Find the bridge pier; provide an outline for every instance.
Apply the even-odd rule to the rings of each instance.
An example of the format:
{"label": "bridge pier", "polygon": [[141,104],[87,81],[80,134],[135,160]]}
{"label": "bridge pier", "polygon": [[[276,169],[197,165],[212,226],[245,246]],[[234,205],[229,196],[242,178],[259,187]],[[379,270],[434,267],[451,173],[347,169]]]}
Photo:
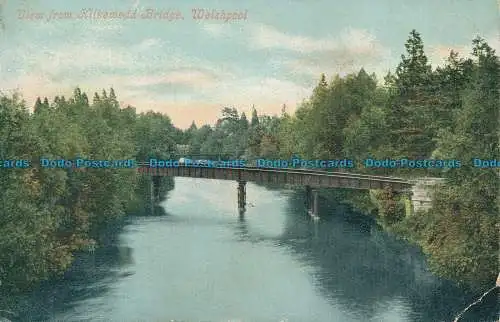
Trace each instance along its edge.
{"label": "bridge pier", "polygon": [[160,193],[161,177],[159,176],[154,176],[152,177],[154,188],[154,198],[155,202],[159,202],[160,198]]}
{"label": "bridge pier", "polygon": [[160,200],[160,193],[161,177],[159,176],[154,176],[154,174],[151,178],[149,186],[150,204],[151,214],[155,216],[155,209]]}
{"label": "bridge pier", "polygon": [[313,190],[310,186],[306,186],[305,206],[308,213],[313,216],[317,216],[318,212],[318,192],[317,190]]}
{"label": "bridge pier", "polygon": [[412,191],[410,191],[403,193],[403,194],[405,205],[405,213],[406,217],[412,216],[414,214],[414,210],[413,195]]}
{"label": "bridge pier", "polygon": [[319,191],[315,190],[313,192],[313,214],[314,216],[318,216],[319,211],[318,208],[318,192]]}
{"label": "bridge pier", "polygon": [[152,175],[150,182],[150,207],[152,215],[154,215],[154,207],[155,203],[154,196],[155,195],[154,192],[155,190],[153,177]]}
{"label": "bridge pier", "polygon": [[246,182],[244,181],[238,181],[238,208],[241,216],[244,213],[246,209]]}
{"label": "bridge pier", "polygon": [[310,186],[308,185],[306,185],[305,188],[305,207],[306,211],[309,211],[311,206],[311,196],[312,190]]}

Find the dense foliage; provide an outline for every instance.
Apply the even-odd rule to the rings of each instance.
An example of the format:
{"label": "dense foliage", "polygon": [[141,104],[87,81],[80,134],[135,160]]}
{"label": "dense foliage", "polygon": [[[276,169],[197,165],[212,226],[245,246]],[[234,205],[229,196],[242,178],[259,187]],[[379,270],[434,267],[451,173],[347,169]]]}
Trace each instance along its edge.
{"label": "dense foliage", "polygon": [[222,118],[213,129],[207,126],[197,129],[194,124],[185,134],[183,143],[192,145],[192,155],[253,158],[260,157],[289,158],[294,154],[306,159],[338,159],[349,158],[359,161],[371,157],[380,159],[391,158],[436,158],[461,160],[462,168],[449,170],[433,169],[367,169],[361,166],[351,171],[409,177],[433,176],[446,178],[446,184],[437,191],[432,211],[404,217],[405,206],[403,198],[389,191],[362,192],[345,190],[326,191],[322,194],[339,202],[347,202],[359,210],[369,213],[377,213],[381,223],[389,229],[419,244],[428,255],[431,266],[438,274],[466,285],[478,287],[491,284],[498,272],[498,250],[499,170],[472,168],[471,158],[498,159],[500,135],[499,112],[500,71],[499,59],[492,48],[481,38],[473,40],[472,58],[463,59],[452,51],[445,66],[432,69],[425,54],[422,39],[416,31],[412,31],[406,44],[406,51],[394,73],[386,76],[384,86],[379,86],[374,74],[369,75],[364,69],[342,78],[336,75],[329,83],[323,74],[310,98],[302,103],[292,116],[287,114],[284,105],[281,117],[258,116],[254,108],[250,123],[243,113],[240,117],[235,109],[224,108]]}
{"label": "dense foliage", "polygon": [[[1,169],[0,179],[3,192],[0,196],[0,274],[1,288],[5,290],[22,289],[50,276],[64,271],[72,262],[74,252],[92,247],[100,240],[99,232],[103,226],[122,217],[128,212],[149,211],[150,178],[139,176],[134,169],[89,169],[85,171],[31,167],[27,169]],[[174,151],[174,138],[177,133],[168,117],[153,112],[138,115],[131,106],[120,110],[113,89],[109,93],[95,94],[93,103],[89,104],[88,96],[77,88],[72,98],[56,97],[51,105],[47,99],[38,99],[31,114],[16,94],[10,98],[4,96],[0,98],[0,129],[2,138],[0,149],[0,160],[27,159],[37,164],[39,157],[54,159],[69,159],[78,157],[98,160],[107,159],[144,159],[150,156],[166,157],[165,151]],[[159,186],[164,193],[173,187],[173,181],[164,179]]]}
{"label": "dense foliage", "polygon": [[[293,115],[289,115],[284,105],[280,116],[259,116],[253,107],[251,118],[233,108],[225,107],[216,125],[192,126],[184,131],[174,128],[168,116],[153,112],[137,115],[132,107],[120,109],[114,92],[95,94],[92,105],[85,94],[76,89],[72,98],[56,97],[53,103],[39,99],[32,114],[17,96],[0,98],[0,159],[30,159],[36,156],[59,158],[78,156],[96,159],[137,159],[177,157],[181,154],[197,158],[290,158],[293,154],[306,159],[338,159],[349,158],[360,161],[366,158],[438,158],[463,160],[462,168],[454,170],[407,170],[387,169],[369,170],[359,167],[351,171],[411,177],[431,175],[446,177],[446,184],[436,192],[433,209],[405,218],[401,197],[390,191],[329,191],[324,194],[329,198],[350,204],[360,210],[377,215],[386,227],[419,244],[428,255],[431,267],[440,275],[470,286],[482,286],[493,281],[497,275],[499,191],[499,173],[495,170],[474,168],[468,165],[473,157],[492,159],[499,155],[500,126],[499,121],[499,59],[485,41],[478,38],[473,41],[473,58],[463,59],[452,51],[445,66],[433,70],[426,59],[422,40],[416,31],[412,31],[395,74],[388,74],[382,87],[365,69],[342,78],[336,75],[329,83],[323,74],[310,98],[302,103]],[[131,211],[146,209],[149,181],[130,170],[97,170],[82,172],[64,170],[25,169],[0,171],[2,187],[0,214],[0,280],[5,288],[27,286],[66,269],[72,260],[73,253],[97,242],[99,228]],[[172,188],[173,182],[164,180],[162,193]],[[179,146],[187,147],[187,151],[178,152]]]}

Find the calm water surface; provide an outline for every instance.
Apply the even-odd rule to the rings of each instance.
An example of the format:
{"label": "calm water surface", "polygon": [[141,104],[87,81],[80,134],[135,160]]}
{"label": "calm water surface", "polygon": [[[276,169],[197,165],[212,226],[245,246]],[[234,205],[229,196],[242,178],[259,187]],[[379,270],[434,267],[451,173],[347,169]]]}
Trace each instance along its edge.
{"label": "calm water surface", "polygon": [[[454,314],[465,307],[471,296],[430,274],[420,252],[414,248],[387,235],[366,217],[336,212],[324,202],[320,204],[322,219],[318,222],[311,221],[303,212],[303,200],[290,190],[272,191],[251,184],[247,184],[247,198],[250,205],[243,219],[236,214],[236,183],[225,181],[211,181],[177,178],[175,187],[164,204],[167,216],[131,219],[113,245],[79,258],[65,280],[45,287],[31,296],[12,300],[21,310],[16,321],[245,321],[253,322],[290,321],[306,322],[348,321],[452,321]],[[473,311],[464,321],[481,321],[485,311],[493,312],[495,300],[487,299],[480,315]]]}

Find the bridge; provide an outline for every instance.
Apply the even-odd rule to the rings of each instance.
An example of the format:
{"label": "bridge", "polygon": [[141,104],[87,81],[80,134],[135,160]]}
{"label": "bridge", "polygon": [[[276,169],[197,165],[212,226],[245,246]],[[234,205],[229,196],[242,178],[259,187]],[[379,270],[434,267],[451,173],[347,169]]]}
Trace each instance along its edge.
{"label": "bridge", "polygon": [[[413,207],[413,201],[414,187],[419,185],[420,180],[410,180],[394,177],[379,176],[341,172],[329,172],[320,170],[287,168],[236,167],[212,167],[184,166],[160,168],[151,168],[147,162],[138,162],[137,172],[155,177],[164,176],[227,180],[238,182],[238,207],[241,213],[245,211],[246,203],[246,183],[251,182],[267,184],[281,184],[289,186],[304,186],[306,193],[306,207],[312,215],[317,215],[318,207],[318,194],[316,188],[342,188],[367,190],[376,189],[389,189],[395,192],[407,195]],[[419,207],[423,207],[431,201],[419,190]],[[413,208],[406,211],[413,212]],[[427,177],[425,183],[430,181]]]}

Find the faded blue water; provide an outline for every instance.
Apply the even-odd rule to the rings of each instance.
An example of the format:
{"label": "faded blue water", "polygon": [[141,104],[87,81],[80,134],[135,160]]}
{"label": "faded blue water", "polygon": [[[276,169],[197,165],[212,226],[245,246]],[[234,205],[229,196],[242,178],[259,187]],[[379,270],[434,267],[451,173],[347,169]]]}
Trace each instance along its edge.
{"label": "faded blue water", "polygon": [[[273,191],[251,184],[247,185],[247,198],[250,205],[243,219],[236,214],[236,183],[225,181],[210,181],[176,178],[176,186],[164,204],[167,216],[132,218],[120,233],[115,243],[90,255],[80,256],[64,280],[45,287],[30,296],[13,300],[21,309],[15,321],[245,321],[253,322],[290,321],[304,322],[348,321],[452,321],[454,316],[467,305],[472,296],[429,273],[422,255],[417,249],[387,235],[368,218],[359,215],[335,212],[325,201],[320,204],[320,221],[314,222],[303,212],[303,200],[292,191]],[[473,312],[462,321],[479,321],[489,313],[494,313],[495,300],[489,299],[479,308],[484,313]]]}

